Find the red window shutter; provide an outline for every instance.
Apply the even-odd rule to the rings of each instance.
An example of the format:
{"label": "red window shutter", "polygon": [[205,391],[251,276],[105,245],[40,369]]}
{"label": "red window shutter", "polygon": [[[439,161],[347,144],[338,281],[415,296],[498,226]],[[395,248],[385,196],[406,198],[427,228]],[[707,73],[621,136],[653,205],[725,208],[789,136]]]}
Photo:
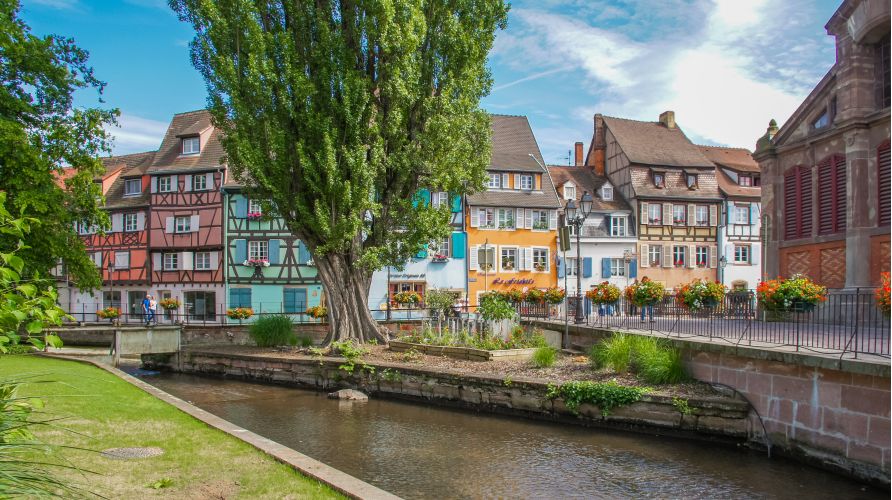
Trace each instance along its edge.
{"label": "red window shutter", "polygon": [[834,232],[845,232],[846,228],[847,206],[847,166],[846,157],[842,155],[836,155],[835,158],[835,211]]}
{"label": "red window shutter", "polygon": [[892,218],[892,197],[890,197],[890,183],[892,183],[892,170],[890,170],[890,143],[888,140],[879,146],[877,151],[878,183],[878,189],[879,193],[878,200],[878,221],[879,225],[889,225]]}
{"label": "red window shutter", "polygon": [[802,238],[811,236],[813,228],[812,215],[813,206],[812,185],[812,173],[810,168],[802,166],[798,168],[799,186],[799,208],[800,212],[798,237]]}
{"label": "red window shutter", "polygon": [[784,195],[783,201],[784,205],[784,239],[795,239],[798,234],[798,220],[799,216],[797,208],[798,198],[798,168],[794,167],[784,174],[784,187],[783,191]]}
{"label": "red window shutter", "polygon": [[834,165],[832,161],[832,157],[829,157],[817,164],[818,184],[818,234],[829,234],[834,232],[834,203],[833,196],[835,192],[835,184]]}

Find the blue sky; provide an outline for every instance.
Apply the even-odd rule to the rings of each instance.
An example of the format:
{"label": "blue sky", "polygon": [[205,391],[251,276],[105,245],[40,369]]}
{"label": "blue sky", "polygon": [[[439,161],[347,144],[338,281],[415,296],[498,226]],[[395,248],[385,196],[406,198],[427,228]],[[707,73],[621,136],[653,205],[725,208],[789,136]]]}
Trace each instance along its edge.
{"label": "blue sky", "polygon": [[[656,120],[660,112],[674,109],[678,123],[694,142],[752,148],[772,117],[782,124],[835,61],[833,39],[822,28],[838,6],[840,0],[540,0],[512,2],[508,28],[499,34],[489,60],[495,81],[491,95],[484,99],[482,107],[494,113],[528,115],[547,163],[564,164],[574,141],[590,142],[593,113],[643,120]],[[176,19],[163,0],[23,0],[23,18],[37,34],[54,33],[71,37],[91,54],[90,61],[100,79],[107,81],[106,104],[121,109],[121,127],[114,130],[116,154],[156,149],[172,114],[204,107],[206,95],[204,83],[189,61],[190,28]],[[79,94],[80,105],[95,104],[95,94]]]}

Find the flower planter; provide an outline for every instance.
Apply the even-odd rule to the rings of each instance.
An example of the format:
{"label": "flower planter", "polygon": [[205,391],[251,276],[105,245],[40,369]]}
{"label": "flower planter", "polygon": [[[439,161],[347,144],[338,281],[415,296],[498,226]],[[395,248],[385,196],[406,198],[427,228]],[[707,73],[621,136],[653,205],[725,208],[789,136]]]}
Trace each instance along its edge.
{"label": "flower planter", "polygon": [[490,351],[468,347],[448,346],[435,346],[399,341],[391,341],[388,343],[390,351],[399,352],[406,352],[412,350],[425,354],[475,361],[490,361],[494,359],[514,359],[521,360],[530,359],[536,350],[536,348],[496,350]]}

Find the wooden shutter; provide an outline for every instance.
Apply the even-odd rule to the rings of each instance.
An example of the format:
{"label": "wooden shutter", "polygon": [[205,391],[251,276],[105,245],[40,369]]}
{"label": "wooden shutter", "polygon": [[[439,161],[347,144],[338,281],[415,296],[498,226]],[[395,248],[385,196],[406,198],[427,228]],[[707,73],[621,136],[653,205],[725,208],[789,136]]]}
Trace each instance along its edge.
{"label": "wooden shutter", "polygon": [[268,243],[268,260],[271,265],[276,265],[280,264],[280,239],[271,239]]}
{"label": "wooden shutter", "polygon": [[470,226],[473,227],[478,227],[479,225],[479,209],[475,207],[476,208],[469,208],[470,212]]}
{"label": "wooden shutter", "polygon": [[648,244],[641,244],[640,249],[640,256],[641,267],[650,267],[649,246]]}
{"label": "wooden shutter", "polygon": [[136,214],[137,218],[137,231],[141,231],[145,229],[145,223],[146,217],[144,212],[139,212]]}
{"label": "wooden shutter", "polygon": [[123,227],[123,223],[124,215],[120,213],[111,215],[111,224],[112,222],[111,232],[122,232],[124,228]]}
{"label": "wooden shutter", "polygon": [[219,251],[210,251],[209,254],[209,269],[214,270],[218,269],[219,263]]}
{"label": "wooden shutter", "polygon": [[877,171],[878,193],[878,211],[877,213],[878,225],[889,225],[892,220],[892,196],[890,193],[890,183],[892,183],[892,166],[890,166],[890,142],[887,140],[877,148]]}
{"label": "wooden shutter", "polygon": [[687,204],[687,226],[696,226],[695,215],[696,209],[694,204]]}
{"label": "wooden shutter", "polygon": [[649,210],[648,203],[643,202],[640,204],[641,210],[641,214],[640,212],[639,220],[641,224],[649,224]]}
{"label": "wooden shutter", "polygon": [[521,189],[521,175],[519,174],[514,174],[514,189],[519,190]]}
{"label": "wooden shutter", "polygon": [[592,266],[593,268],[592,257],[583,257],[583,266],[582,273],[583,271],[582,278],[591,278],[593,271]]}
{"label": "wooden shutter", "polygon": [[174,233],[175,229],[175,218],[173,217],[167,217],[166,219],[165,230],[166,233]]}
{"label": "wooden shutter", "polygon": [[247,240],[243,239],[234,239],[235,249],[235,264],[240,265],[247,260]]}
{"label": "wooden shutter", "polygon": [[524,208],[516,208],[515,213],[515,228],[520,229],[524,228]]}
{"label": "wooden shutter", "polygon": [[466,242],[465,233],[461,232],[453,232],[451,236],[451,247],[452,257],[455,258],[461,259],[465,258],[466,252],[465,246]]}
{"label": "wooden shutter", "polygon": [[709,268],[716,268],[718,260],[717,251],[717,245],[713,245],[708,247],[709,255]]}
{"label": "wooden shutter", "polygon": [[157,193],[158,189],[158,177],[153,176],[150,180],[150,192],[153,193]]}
{"label": "wooden shutter", "polygon": [[798,237],[799,231],[799,218],[798,195],[799,188],[798,169],[794,167],[784,174],[783,205],[784,209],[783,213],[784,223],[784,239],[794,239]]}
{"label": "wooden shutter", "polygon": [[673,221],[672,204],[666,203],[662,203],[662,221],[663,225],[672,225]]}
{"label": "wooden shutter", "polygon": [[469,269],[472,271],[476,271],[479,269],[478,260],[478,245],[474,245],[470,247],[469,264]]}
{"label": "wooden shutter", "polygon": [[696,245],[690,245],[687,247],[687,251],[686,258],[687,262],[686,263],[688,268],[696,268]]}
{"label": "wooden shutter", "polygon": [[152,266],[154,271],[159,272],[163,270],[162,253],[158,252],[154,252],[152,255]]}
{"label": "wooden shutter", "polygon": [[525,218],[524,227],[527,229],[532,229],[532,222],[533,210],[531,209],[525,209]]}
{"label": "wooden shutter", "polygon": [[601,258],[601,279],[607,279],[611,277],[611,258]]}
{"label": "wooden shutter", "polygon": [[753,243],[750,248],[750,263],[753,265],[759,265],[761,256],[761,245],[757,243]]}
{"label": "wooden shutter", "polygon": [[199,226],[200,218],[198,214],[195,214],[190,216],[190,232],[198,232],[199,230]]}
{"label": "wooden shutter", "polygon": [[510,178],[509,174],[505,173],[502,174],[501,184],[501,188],[504,189],[509,189],[509,178]]}
{"label": "wooden shutter", "polygon": [[179,256],[179,262],[178,269],[185,270],[192,270],[193,266],[194,252],[181,252]]}
{"label": "wooden shutter", "polygon": [[666,268],[670,268],[673,266],[672,245],[663,245],[662,250],[663,253],[662,258],[662,267]]}
{"label": "wooden shutter", "polygon": [[522,248],[523,258],[524,269],[529,271],[533,270],[533,248]]}
{"label": "wooden shutter", "polygon": [[171,184],[170,184],[172,193],[173,192],[178,192],[180,191],[178,183],[178,175],[173,175],[169,176],[171,180]]}
{"label": "wooden shutter", "polygon": [[718,220],[718,205],[709,205],[709,220],[710,226],[717,226]]}
{"label": "wooden shutter", "polygon": [[191,175],[184,175],[184,187],[183,191],[188,192],[193,190],[193,176]]}
{"label": "wooden shutter", "polygon": [[557,227],[557,211],[555,210],[549,210],[549,226],[548,226],[550,230],[555,230]]}
{"label": "wooden shutter", "polygon": [[246,218],[248,210],[248,200],[243,196],[238,196],[235,200],[235,218]]}

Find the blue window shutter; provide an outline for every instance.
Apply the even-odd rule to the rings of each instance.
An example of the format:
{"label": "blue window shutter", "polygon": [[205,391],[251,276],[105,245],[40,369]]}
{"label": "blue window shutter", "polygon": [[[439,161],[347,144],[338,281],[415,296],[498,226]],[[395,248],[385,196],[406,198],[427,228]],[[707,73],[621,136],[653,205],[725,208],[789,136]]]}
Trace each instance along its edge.
{"label": "blue window shutter", "polygon": [[298,240],[298,256],[297,254],[298,261],[298,265],[306,265],[310,258],[308,250],[306,246],[302,241]]}
{"label": "blue window shutter", "polygon": [[592,276],[592,257],[583,257],[583,278],[587,278]]}
{"label": "blue window shutter", "polygon": [[294,303],[294,289],[284,288],[283,303],[283,312],[290,313],[296,312],[296,306]]}
{"label": "blue window shutter", "polygon": [[629,263],[629,278],[637,278],[637,259],[632,259]]}
{"label": "blue window shutter", "polygon": [[755,225],[759,220],[758,207],[759,203],[751,203],[750,208],[750,223],[751,225]]}
{"label": "blue window shutter", "polygon": [[307,308],[307,301],[306,299],[307,293],[306,289],[300,288],[302,289],[294,289],[294,294],[295,308],[297,312],[305,312]]}
{"label": "blue window shutter", "polygon": [[230,303],[229,307],[233,308],[242,307],[251,307],[251,288],[236,288],[234,289],[230,289]]}
{"label": "blue window shutter", "polygon": [[235,262],[238,266],[247,259],[247,240],[243,239],[235,239]]}
{"label": "blue window shutter", "polygon": [[413,202],[413,207],[418,207],[416,206],[422,205],[426,207],[430,205],[430,191],[427,189],[419,189],[416,193]]}
{"label": "blue window shutter", "polygon": [[235,201],[235,218],[247,218],[248,200],[244,196],[238,196]]}
{"label": "blue window shutter", "polygon": [[462,207],[461,196],[457,194],[453,194],[451,202],[451,211],[454,213],[462,212]]}
{"label": "blue window shutter", "polygon": [[268,257],[269,263],[273,265],[280,264],[280,239],[270,239],[268,245]]}
{"label": "blue window shutter", "polygon": [[563,258],[559,256],[558,259],[558,278],[563,278],[565,275],[565,263]]}
{"label": "blue window shutter", "polygon": [[451,238],[451,243],[452,257],[455,258],[461,259],[465,258],[466,251],[465,249],[466,241],[466,237],[465,233],[461,232],[453,232]]}
{"label": "blue window shutter", "polygon": [[423,245],[416,255],[415,256],[416,259],[424,259],[426,258],[428,254],[427,249],[427,245]]}
{"label": "blue window shutter", "polygon": [[584,309],[586,316],[591,315],[592,305],[592,304],[591,300],[587,297],[585,297],[584,302]]}
{"label": "blue window shutter", "polygon": [[602,278],[606,279],[611,276],[611,258],[601,258],[601,265],[602,268],[601,272]]}

